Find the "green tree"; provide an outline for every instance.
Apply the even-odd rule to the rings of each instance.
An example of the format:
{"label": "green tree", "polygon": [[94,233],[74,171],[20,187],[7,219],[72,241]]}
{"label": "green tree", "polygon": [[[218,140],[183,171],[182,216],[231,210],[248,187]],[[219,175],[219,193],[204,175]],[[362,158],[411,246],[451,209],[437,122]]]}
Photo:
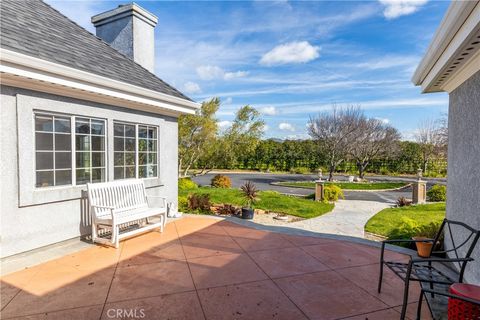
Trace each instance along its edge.
{"label": "green tree", "polygon": [[226,130],[223,136],[224,141],[222,145],[224,158],[226,163],[229,167],[233,167],[240,162],[247,160],[253,155],[262,135],[263,135],[265,123],[260,117],[260,113],[254,108],[248,105],[246,105],[238,110],[235,118],[230,128]]}
{"label": "green tree", "polygon": [[206,151],[208,151],[207,147],[215,141],[218,129],[217,122],[215,115],[220,106],[220,101],[218,98],[214,98],[209,101],[202,103],[201,107],[195,115],[184,115],[180,116],[178,121],[179,131],[179,174],[185,176],[193,165],[200,157],[205,156]]}

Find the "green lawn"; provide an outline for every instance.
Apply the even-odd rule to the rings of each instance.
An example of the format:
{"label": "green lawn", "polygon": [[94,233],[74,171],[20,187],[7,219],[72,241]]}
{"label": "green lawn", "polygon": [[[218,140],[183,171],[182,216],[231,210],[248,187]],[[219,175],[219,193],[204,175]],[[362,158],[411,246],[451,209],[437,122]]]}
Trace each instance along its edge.
{"label": "green lawn", "polygon": [[397,234],[399,230],[405,229],[405,219],[410,219],[415,221],[415,223],[421,226],[429,225],[431,223],[441,223],[445,216],[445,203],[432,203],[434,204],[429,204],[395,208],[384,209],[371,218],[367,223],[365,227],[365,231],[384,236],[388,238],[393,234]]}
{"label": "green lawn", "polygon": [[[408,184],[404,182],[375,182],[367,183],[335,182],[325,182],[326,185],[333,184],[339,187],[344,190],[375,190],[390,189],[394,189],[402,187]],[[315,182],[307,181],[300,182],[283,182],[277,183],[283,186],[304,188],[313,189],[315,188]]]}
{"label": "green lawn", "polygon": [[[260,209],[267,210],[279,213],[284,213],[295,216],[305,218],[311,218],[322,215],[333,210],[334,204],[317,202],[303,198],[283,195],[274,191],[261,191],[259,194],[259,201],[255,204],[255,208]],[[239,189],[227,189],[204,187],[200,187],[200,188],[188,190],[179,190],[179,197],[187,197],[189,194],[194,193],[209,194],[212,203],[226,203],[236,205],[243,205],[244,202]]]}

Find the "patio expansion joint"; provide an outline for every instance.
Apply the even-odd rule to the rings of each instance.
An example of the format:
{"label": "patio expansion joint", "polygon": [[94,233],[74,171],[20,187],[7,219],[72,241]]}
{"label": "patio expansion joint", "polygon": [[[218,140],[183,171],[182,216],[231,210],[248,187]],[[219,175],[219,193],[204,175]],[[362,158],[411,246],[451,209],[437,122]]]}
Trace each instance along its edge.
{"label": "patio expansion joint", "polygon": [[[2,307],[0,310],[1,311],[2,311],[24,290],[20,288],[19,287],[17,291],[10,300],[4,305]],[[40,271],[41,270],[37,270],[34,274],[29,277],[29,280],[33,279]],[[24,270],[28,269],[28,267],[24,269]],[[0,279],[0,281],[4,281],[2,280]]]}
{"label": "patio expansion joint", "polygon": [[[301,313],[306,319],[311,319],[307,315],[281,288],[267,272],[257,263],[247,251],[242,248],[235,238],[230,236],[241,248],[245,253],[253,262],[268,278],[280,291]],[[227,234],[229,233],[224,229],[223,225],[222,227]],[[290,240],[289,242],[293,244]]]}
{"label": "patio expansion joint", "polygon": [[[366,290],[361,286],[358,285],[343,275],[336,270],[342,270],[346,269],[359,267],[378,264],[376,263],[371,263],[352,266],[349,266],[337,268],[333,268],[328,265],[324,263],[319,259],[307,251],[302,248],[307,246],[300,246],[299,248],[307,254],[319,262],[325,265],[330,270],[312,272],[307,274],[311,274],[329,271],[333,271],[342,278],[351,283],[355,286],[359,288],[370,296],[374,297],[374,298],[387,307],[388,308],[384,308],[354,315],[350,315],[346,317],[338,318],[339,319],[345,319],[350,317],[357,316],[374,312],[390,309],[397,307],[398,306],[391,306],[386,303]],[[281,277],[283,278],[292,277],[288,276],[286,277]],[[321,244],[326,246],[327,244]],[[304,275],[306,274],[301,274]]]}
{"label": "patio expansion joint", "polygon": [[100,314],[99,320],[101,320],[107,303],[111,288],[113,284],[117,270],[119,267],[120,261],[123,251],[125,245],[123,244],[124,245],[120,246],[120,251],[118,255],[118,258],[115,264],[115,269],[112,276],[109,287],[107,293],[105,297],[105,300],[103,304],[102,310]]}
{"label": "patio expansion joint", "polygon": [[68,308],[64,308],[46,311],[38,313],[33,313],[22,315],[21,316],[15,315],[7,317],[1,317],[2,320],[13,319],[17,319],[35,316],[49,314],[57,312],[73,310],[86,308],[91,307],[100,306],[104,306],[102,305],[104,304],[101,303],[97,304],[92,304],[79,306]]}
{"label": "patio expansion joint", "polygon": [[197,287],[194,280],[192,272],[191,273],[190,263],[187,258],[183,245],[176,223],[174,221],[175,230],[182,249],[182,251],[185,257],[185,259],[189,272],[195,291],[200,307],[201,308],[204,319],[207,319],[205,311],[201,300],[199,295]]}

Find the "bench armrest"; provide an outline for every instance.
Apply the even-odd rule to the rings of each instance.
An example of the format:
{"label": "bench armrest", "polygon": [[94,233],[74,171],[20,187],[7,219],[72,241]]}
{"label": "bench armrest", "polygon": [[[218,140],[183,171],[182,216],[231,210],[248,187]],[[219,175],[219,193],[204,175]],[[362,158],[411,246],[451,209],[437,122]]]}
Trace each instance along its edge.
{"label": "bench armrest", "polygon": [[112,206],[95,205],[90,205],[93,207],[101,209],[106,209],[113,210],[116,208]]}

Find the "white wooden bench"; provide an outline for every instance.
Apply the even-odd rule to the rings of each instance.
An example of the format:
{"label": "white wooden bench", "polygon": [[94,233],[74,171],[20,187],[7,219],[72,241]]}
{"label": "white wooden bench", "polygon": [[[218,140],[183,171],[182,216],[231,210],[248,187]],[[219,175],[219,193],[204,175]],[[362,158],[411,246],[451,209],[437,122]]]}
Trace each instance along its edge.
{"label": "white wooden bench", "polygon": [[[111,182],[87,184],[87,190],[92,219],[92,242],[111,244],[118,248],[120,239],[156,228],[160,228],[162,233],[166,222],[167,210],[166,198],[158,196],[147,196],[143,180],[139,179],[129,179]],[[147,199],[151,197],[163,199],[163,207],[149,207]],[[99,229],[111,229],[111,239],[99,237]],[[140,227],[120,233],[120,228],[124,226],[128,226],[138,221]],[[160,216],[160,222],[154,223],[150,223],[149,218],[154,216]]]}

